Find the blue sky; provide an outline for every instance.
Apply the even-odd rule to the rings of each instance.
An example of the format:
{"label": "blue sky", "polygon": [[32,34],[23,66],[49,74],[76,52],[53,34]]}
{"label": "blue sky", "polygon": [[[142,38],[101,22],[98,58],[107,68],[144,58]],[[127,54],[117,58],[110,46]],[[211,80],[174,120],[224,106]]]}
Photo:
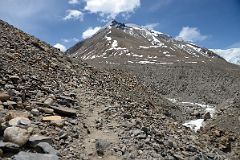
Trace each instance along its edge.
{"label": "blue sky", "polygon": [[115,19],[121,22],[128,23],[133,23],[144,26],[147,26],[156,30],[170,35],[174,37],[180,37],[183,39],[188,40],[205,47],[210,48],[217,48],[224,49],[236,47],[240,47],[240,0],[0,0],[0,18],[16,26],[24,31],[37,37],[53,45],[57,44],[61,47],[65,46],[66,48],[70,47],[78,41],[91,35],[110,20]]}

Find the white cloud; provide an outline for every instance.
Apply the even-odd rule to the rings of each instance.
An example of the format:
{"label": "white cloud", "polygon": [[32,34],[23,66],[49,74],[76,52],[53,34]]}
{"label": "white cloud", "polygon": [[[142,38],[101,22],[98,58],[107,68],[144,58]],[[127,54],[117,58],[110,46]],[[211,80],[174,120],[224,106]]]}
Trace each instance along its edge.
{"label": "white cloud", "polygon": [[68,0],[68,3],[71,4],[79,4],[80,2],[80,0]]}
{"label": "white cloud", "polygon": [[207,37],[206,35],[202,35],[200,32],[200,30],[196,27],[190,27],[186,26],[188,27],[183,27],[179,34],[176,38],[179,39],[187,41],[189,41],[193,42],[205,40]]}
{"label": "white cloud", "polygon": [[65,46],[59,43],[58,43],[54,45],[54,47],[60,49],[60,51],[65,52],[67,50]]}
{"label": "white cloud", "polygon": [[160,23],[150,23],[152,24],[147,24],[142,27],[152,30],[153,30],[160,25],[158,24]]}
{"label": "white cloud", "polygon": [[67,12],[66,10],[67,14],[64,18],[64,20],[70,20],[71,19],[83,21],[84,14],[80,11],[78,10],[67,10]]}
{"label": "white cloud", "polygon": [[130,13],[134,12],[135,9],[139,7],[140,7],[140,0],[85,0],[86,3],[85,10],[90,11],[90,13],[94,13],[98,14],[102,17],[104,17],[108,19],[114,19],[117,15],[122,14],[127,15]]}
{"label": "white cloud", "polygon": [[67,38],[61,39],[64,43],[66,43],[76,42],[81,41],[79,39],[74,37],[75,38],[72,38],[66,39]]}
{"label": "white cloud", "polygon": [[82,33],[82,38],[84,39],[88,38],[92,36],[96,33],[102,28],[98,26],[94,28],[90,27]]}

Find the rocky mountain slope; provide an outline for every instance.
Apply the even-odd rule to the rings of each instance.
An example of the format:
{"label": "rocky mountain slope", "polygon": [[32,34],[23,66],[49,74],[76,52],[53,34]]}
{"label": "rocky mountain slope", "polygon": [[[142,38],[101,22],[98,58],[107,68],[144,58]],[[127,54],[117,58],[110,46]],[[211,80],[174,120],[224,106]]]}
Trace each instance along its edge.
{"label": "rocky mountain slope", "polygon": [[[190,159],[239,159],[240,154],[239,145],[239,135],[229,131],[223,130],[217,126],[211,125],[194,132],[175,119],[183,113],[179,110],[184,103],[171,99],[167,100],[142,83],[138,78],[130,73],[119,70],[99,70],[77,59],[73,59],[66,56],[58,50],[0,20],[0,113],[1,117],[0,134],[0,159],[29,160],[46,160],[69,159],[73,160],[102,159],[108,160],[121,159],[163,159],[167,160]],[[210,113],[204,115],[204,123],[208,123]],[[228,108],[236,107],[238,102],[234,101]],[[191,116],[200,117],[203,113],[197,113]],[[228,110],[222,108],[223,112]]]}
{"label": "rocky mountain slope", "polygon": [[232,48],[230,49],[223,50],[221,49],[210,49],[214,52],[220,56],[224,58],[229,62],[235,64],[240,65],[240,48]]}
{"label": "rocky mountain slope", "polygon": [[196,102],[218,104],[225,100],[233,97],[237,97],[240,91],[240,86],[239,81],[240,75],[239,71],[240,67],[228,63],[222,58],[213,52],[205,48],[202,48],[191,43],[176,40],[169,36],[159,32],[143,28],[135,25],[127,24],[127,25],[114,21],[108,26],[103,28],[96,34],[90,38],[78,43],[67,51],[67,53],[74,57],[84,60],[90,64],[102,68],[109,68],[122,69],[136,74],[140,78],[142,82],[153,89],[157,92],[170,98],[178,98],[184,101],[191,101]]}

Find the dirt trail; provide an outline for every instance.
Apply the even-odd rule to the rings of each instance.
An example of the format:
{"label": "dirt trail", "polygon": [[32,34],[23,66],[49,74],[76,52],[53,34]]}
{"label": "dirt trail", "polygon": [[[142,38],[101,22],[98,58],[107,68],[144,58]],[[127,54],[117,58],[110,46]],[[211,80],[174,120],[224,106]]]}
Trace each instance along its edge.
{"label": "dirt trail", "polygon": [[116,154],[113,149],[114,146],[118,145],[119,139],[118,134],[114,132],[113,128],[117,127],[117,123],[113,121],[109,121],[103,118],[102,111],[104,111],[110,104],[110,99],[106,97],[100,96],[95,96],[93,92],[89,91],[77,90],[78,96],[79,101],[80,99],[81,110],[81,114],[85,117],[84,122],[84,126],[87,130],[88,134],[83,138],[83,145],[85,152],[86,155],[92,160],[102,159],[105,160],[116,160],[123,159],[116,155]]}

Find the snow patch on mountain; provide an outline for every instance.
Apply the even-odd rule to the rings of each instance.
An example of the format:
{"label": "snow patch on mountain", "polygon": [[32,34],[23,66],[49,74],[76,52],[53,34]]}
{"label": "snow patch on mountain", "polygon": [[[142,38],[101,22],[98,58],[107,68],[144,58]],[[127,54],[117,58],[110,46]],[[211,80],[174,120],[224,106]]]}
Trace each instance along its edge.
{"label": "snow patch on mountain", "polygon": [[212,51],[222,57],[229,62],[235,64],[240,65],[240,48],[232,48],[230,49],[225,49],[227,50],[219,49],[209,49]]}

